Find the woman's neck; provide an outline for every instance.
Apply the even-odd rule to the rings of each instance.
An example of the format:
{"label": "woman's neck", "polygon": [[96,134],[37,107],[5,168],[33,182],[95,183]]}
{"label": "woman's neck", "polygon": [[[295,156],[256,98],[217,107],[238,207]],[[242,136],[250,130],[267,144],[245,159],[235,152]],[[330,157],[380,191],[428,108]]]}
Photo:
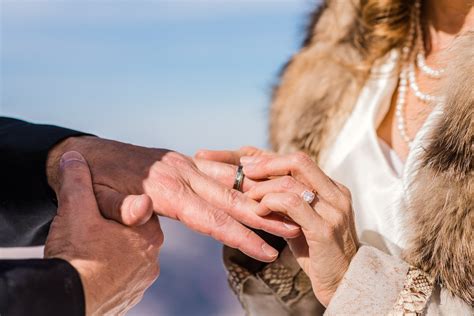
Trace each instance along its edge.
{"label": "woman's neck", "polygon": [[426,21],[429,21],[428,27],[430,40],[429,51],[436,52],[449,46],[455,36],[468,30],[474,28],[474,17],[473,0],[427,0],[425,3],[425,13]]}

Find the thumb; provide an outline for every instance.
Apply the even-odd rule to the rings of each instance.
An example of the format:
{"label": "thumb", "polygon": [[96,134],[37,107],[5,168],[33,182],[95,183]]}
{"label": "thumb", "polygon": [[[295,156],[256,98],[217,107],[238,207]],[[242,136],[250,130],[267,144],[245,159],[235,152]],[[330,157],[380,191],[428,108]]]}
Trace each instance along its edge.
{"label": "thumb", "polygon": [[98,209],[93,190],[90,171],[87,163],[83,156],[79,153],[74,151],[70,151],[63,154],[60,161],[58,200],[58,213],[65,215],[72,211],[75,216],[89,215],[96,216],[98,215]]}
{"label": "thumb", "polygon": [[147,194],[137,195],[127,195],[119,192],[107,186],[96,184],[94,187],[100,211],[104,217],[111,219],[128,226],[136,226],[144,224],[150,219],[154,212],[151,198]]}

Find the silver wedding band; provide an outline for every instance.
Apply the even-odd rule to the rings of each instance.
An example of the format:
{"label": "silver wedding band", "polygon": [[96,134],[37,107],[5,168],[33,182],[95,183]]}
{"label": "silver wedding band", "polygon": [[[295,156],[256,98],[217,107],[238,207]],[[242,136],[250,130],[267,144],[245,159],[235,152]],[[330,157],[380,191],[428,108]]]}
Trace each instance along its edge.
{"label": "silver wedding band", "polygon": [[243,166],[241,165],[239,165],[237,169],[237,171],[234,182],[233,189],[240,191],[242,190],[242,186],[243,182],[245,176],[243,170]]}

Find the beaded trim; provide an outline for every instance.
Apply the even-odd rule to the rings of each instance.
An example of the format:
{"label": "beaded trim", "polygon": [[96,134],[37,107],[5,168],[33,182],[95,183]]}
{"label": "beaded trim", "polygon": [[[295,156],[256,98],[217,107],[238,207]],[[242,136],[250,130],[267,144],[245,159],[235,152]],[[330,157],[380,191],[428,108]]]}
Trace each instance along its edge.
{"label": "beaded trim", "polygon": [[410,267],[407,273],[403,289],[399,295],[397,301],[389,315],[394,316],[408,315],[413,316],[423,315],[424,311],[431,296],[434,286],[434,279],[426,273],[421,270],[414,267]]}
{"label": "beaded trim", "polygon": [[[283,265],[278,263],[273,263],[266,266],[261,272],[257,273],[256,277],[268,286],[271,290],[282,302],[290,304],[312,290],[311,283],[309,279],[304,272],[300,269],[296,275],[292,275],[289,269]],[[228,282],[230,286],[241,301],[241,296],[242,286],[251,275],[246,269],[234,263],[227,264],[228,274]]]}

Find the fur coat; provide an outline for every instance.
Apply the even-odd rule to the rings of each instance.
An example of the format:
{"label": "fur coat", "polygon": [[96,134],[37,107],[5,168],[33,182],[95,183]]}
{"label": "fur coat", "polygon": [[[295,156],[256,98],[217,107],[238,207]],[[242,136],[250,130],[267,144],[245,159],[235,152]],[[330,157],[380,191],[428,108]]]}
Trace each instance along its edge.
{"label": "fur coat", "polygon": [[[433,127],[429,134],[430,141],[423,154],[419,171],[410,188],[412,198],[404,213],[407,219],[406,229],[410,242],[403,257],[408,263],[425,271],[451,293],[470,305],[474,305],[474,242],[473,235],[474,213],[474,76],[474,31],[460,36],[453,47],[447,77],[439,94],[445,98],[442,118]],[[333,1],[327,2],[314,13],[307,37],[301,50],[288,62],[274,91],[270,120],[270,141],[274,150],[281,152],[306,151],[317,161],[325,158],[325,150],[334,140],[355,104],[360,91],[369,74],[368,70],[353,70],[346,64],[356,64],[364,59],[363,49],[355,41],[358,29],[357,4],[353,1]]]}

